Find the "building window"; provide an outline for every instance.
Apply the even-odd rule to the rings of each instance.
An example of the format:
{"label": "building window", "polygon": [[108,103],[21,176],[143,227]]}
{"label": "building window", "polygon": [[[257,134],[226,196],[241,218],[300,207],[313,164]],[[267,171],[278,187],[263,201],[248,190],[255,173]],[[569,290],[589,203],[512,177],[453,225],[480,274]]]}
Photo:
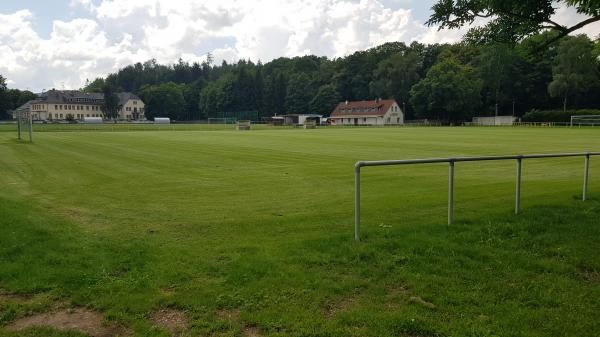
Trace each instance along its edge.
{"label": "building window", "polygon": [[55,105],[55,110],[58,110],[58,105]]}
{"label": "building window", "polygon": [[86,106],[86,110],[89,110],[89,106]]}
{"label": "building window", "polygon": [[63,114],[60,114],[60,118],[63,118]]}
{"label": "building window", "polygon": [[134,100],[133,103],[135,105],[137,105],[137,101]]}

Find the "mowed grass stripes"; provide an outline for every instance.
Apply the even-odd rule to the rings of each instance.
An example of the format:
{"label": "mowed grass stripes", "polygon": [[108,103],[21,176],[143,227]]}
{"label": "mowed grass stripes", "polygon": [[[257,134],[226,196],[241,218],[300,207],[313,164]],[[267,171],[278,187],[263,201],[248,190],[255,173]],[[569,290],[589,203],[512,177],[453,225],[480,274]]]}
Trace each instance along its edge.
{"label": "mowed grass stripes", "polygon": [[[363,243],[353,241],[353,164],[359,160],[369,160],[588,151],[600,150],[600,132],[594,129],[480,128],[332,128],[312,130],[289,129],[185,131],[105,132],[34,132],[35,144],[16,142],[14,133],[0,132],[0,290],[10,293],[33,294],[51,299],[38,306],[0,301],[0,337],[19,334],[2,330],[2,326],[32,311],[48,310],[58,302],[94,308],[139,336],[166,336],[166,331],[152,327],[151,314],[164,307],[186,312],[192,336],[242,336],[249,326],[264,336],[595,336],[600,329],[596,314],[600,311],[600,259],[597,255],[600,219],[600,159],[592,158],[590,169],[590,201],[580,202],[583,177],[583,158],[526,160],[523,167],[522,216],[513,216],[515,162],[456,163],[455,225],[445,226],[448,166],[442,164],[362,169]],[[219,310],[239,311],[239,320],[224,319]]]}

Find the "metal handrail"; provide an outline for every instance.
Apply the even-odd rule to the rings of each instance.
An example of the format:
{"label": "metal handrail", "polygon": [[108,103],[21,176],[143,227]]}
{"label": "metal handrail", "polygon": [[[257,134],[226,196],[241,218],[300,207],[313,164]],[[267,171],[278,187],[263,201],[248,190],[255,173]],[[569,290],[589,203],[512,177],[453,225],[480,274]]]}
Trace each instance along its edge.
{"label": "metal handrail", "polygon": [[449,163],[448,213],[448,225],[452,224],[453,214],[454,184],[454,163],[459,162],[484,161],[511,160],[517,160],[517,165],[515,203],[515,214],[519,214],[520,208],[521,180],[522,164],[523,159],[555,158],[570,157],[585,157],[584,168],[584,180],[583,185],[582,200],[585,201],[587,197],[589,169],[589,161],[591,156],[599,156],[600,152],[580,152],[576,153],[533,154],[525,155],[491,156],[465,157],[437,158],[421,159],[399,160],[359,161],[355,165],[355,240],[360,241],[360,177],[361,167],[399,165],[405,165],[435,163]]}

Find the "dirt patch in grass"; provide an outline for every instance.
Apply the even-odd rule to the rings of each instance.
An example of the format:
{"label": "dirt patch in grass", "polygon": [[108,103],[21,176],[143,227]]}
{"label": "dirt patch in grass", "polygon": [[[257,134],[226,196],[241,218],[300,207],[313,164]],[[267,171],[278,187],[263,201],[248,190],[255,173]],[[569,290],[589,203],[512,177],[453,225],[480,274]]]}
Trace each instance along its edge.
{"label": "dirt patch in grass", "polygon": [[20,295],[4,293],[0,293],[0,303],[7,302],[25,303],[31,301],[33,297],[34,296],[24,295]]}
{"label": "dirt patch in grass", "polygon": [[[225,319],[233,323],[240,324],[240,309],[220,309],[216,311],[216,315],[220,318]],[[261,335],[260,330],[257,326],[251,325],[246,325],[243,329],[243,335],[247,337],[260,337]]]}
{"label": "dirt patch in grass", "polygon": [[430,309],[435,309],[436,307],[436,305],[430,302],[423,300],[421,297],[417,296],[413,296],[409,298],[409,302],[417,304]]}
{"label": "dirt patch in grass", "polygon": [[583,279],[588,282],[595,283],[600,283],[600,273],[595,271],[587,270],[583,270],[585,271],[581,271],[580,274]]}
{"label": "dirt patch in grass", "polygon": [[60,330],[72,330],[82,332],[94,337],[103,337],[126,336],[131,334],[124,328],[115,324],[103,324],[103,318],[101,314],[84,308],[77,308],[75,309],[65,309],[48,313],[37,314],[21,318],[5,327],[10,331],[18,331],[33,327],[51,327]]}
{"label": "dirt patch in grass", "polygon": [[325,308],[324,313],[324,317],[328,320],[332,319],[335,315],[339,313],[344,311],[358,301],[356,296],[353,296],[348,298],[342,299],[343,300],[337,302],[331,303]]}
{"label": "dirt patch in grass", "polygon": [[260,330],[258,327],[254,326],[246,326],[244,329],[244,336],[251,337],[260,337],[261,335]]}
{"label": "dirt patch in grass", "polygon": [[152,318],[154,325],[160,328],[167,330],[173,336],[189,336],[189,323],[185,312],[179,310],[171,309],[162,309],[153,313]]}
{"label": "dirt patch in grass", "polygon": [[218,309],[216,313],[219,318],[221,318],[229,320],[233,322],[239,322],[240,313],[240,309]]}
{"label": "dirt patch in grass", "polygon": [[410,292],[407,287],[403,286],[393,286],[387,288],[388,292],[389,295],[394,296],[405,296],[409,294]]}

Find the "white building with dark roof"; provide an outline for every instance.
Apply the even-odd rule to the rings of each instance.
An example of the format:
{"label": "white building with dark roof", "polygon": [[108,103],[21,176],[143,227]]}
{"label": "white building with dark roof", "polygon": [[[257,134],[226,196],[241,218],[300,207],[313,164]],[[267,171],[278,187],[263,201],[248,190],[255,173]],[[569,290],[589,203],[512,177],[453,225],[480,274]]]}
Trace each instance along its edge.
{"label": "white building with dark roof", "polygon": [[399,125],[404,124],[404,114],[395,100],[389,100],[377,99],[370,101],[346,101],[338,104],[331,114],[329,119],[332,125]]}
{"label": "white building with dark roof", "polygon": [[[101,93],[87,93],[79,91],[69,90],[51,90],[39,95],[38,99],[30,101],[14,111],[24,110],[30,112],[34,120],[49,121],[57,121],[69,119],[68,115],[77,120],[83,120],[84,117],[105,117],[101,108],[104,102],[104,95]],[[142,100],[134,94],[125,92],[117,94],[119,98],[119,119],[126,120],[140,120],[145,119],[145,106]]]}

